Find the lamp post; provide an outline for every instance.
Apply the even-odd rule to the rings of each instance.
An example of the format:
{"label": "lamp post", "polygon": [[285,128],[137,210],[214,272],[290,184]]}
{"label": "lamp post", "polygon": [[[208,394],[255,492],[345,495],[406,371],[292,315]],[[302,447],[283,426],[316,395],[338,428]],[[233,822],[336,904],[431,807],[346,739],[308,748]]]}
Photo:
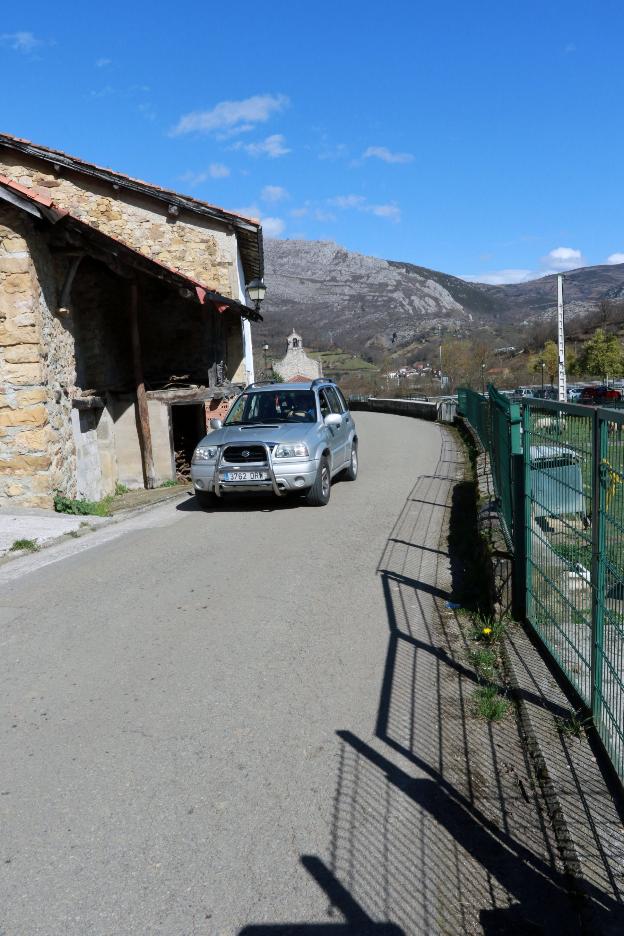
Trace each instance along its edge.
{"label": "lamp post", "polygon": [[481,374],[482,392],[484,396],[485,394],[485,363],[481,363]]}
{"label": "lamp post", "polygon": [[255,303],[255,311],[259,313],[259,307],[263,300],[264,300],[267,288],[264,282],[263,278],[255,278],[245,287],[251,301]]}
{"label": "lamp post", "polygon": [[545,363],[546,362],[542,361],[540,362],[541,366],[541,396],[543,399],[544,395],[544,379]]}
{"label": "lamp post", "polygon": [[264,360],[264,365],[265,375],[267,374],[268,370],[268,361],[267,357],[268,355],[269,347],[268,343],[263,344]]}

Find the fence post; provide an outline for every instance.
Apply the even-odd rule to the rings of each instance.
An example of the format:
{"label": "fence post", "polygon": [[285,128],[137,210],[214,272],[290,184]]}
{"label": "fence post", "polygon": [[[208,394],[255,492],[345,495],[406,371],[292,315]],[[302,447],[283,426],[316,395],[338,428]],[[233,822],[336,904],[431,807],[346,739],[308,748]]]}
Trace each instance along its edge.
{"label": "fence post", "polygon": [[523,505],[521,529],[523,534],[523,542],[524,546],[522,554],[524,591],[524,608],[526,619],[533,624],[532,587],[532,518],[531,487],[531,412],[529,404],[525,403],[522,408],[523,444]]}
{"label": "fence post", "polygon": [[591,709],[594,722],[597,727],[601,720],[602,698],[602,664],[604,633],[605,540],[604,512],[605,508],[605,493],[603,481],[603,464],[607,456],[608,433],[608,423],[600,417],[600,410],[594,410],[592,432],[593,445],[592,484],[592,548],[591,591],[592,597],[591,620],[591,657],[590,664],[591,686]]}

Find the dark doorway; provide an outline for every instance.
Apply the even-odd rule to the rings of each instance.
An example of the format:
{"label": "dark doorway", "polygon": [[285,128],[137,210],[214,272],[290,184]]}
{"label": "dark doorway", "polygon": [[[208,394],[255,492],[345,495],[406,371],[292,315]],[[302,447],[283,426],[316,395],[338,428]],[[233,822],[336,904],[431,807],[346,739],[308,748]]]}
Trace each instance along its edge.
{"label": "dark doorway", "polygon": [[176,474],[177,480],[189,480],[192,455],[197,444],[206,434],[206,425],[205,404],[176,404],[171,406],[171,418]]}

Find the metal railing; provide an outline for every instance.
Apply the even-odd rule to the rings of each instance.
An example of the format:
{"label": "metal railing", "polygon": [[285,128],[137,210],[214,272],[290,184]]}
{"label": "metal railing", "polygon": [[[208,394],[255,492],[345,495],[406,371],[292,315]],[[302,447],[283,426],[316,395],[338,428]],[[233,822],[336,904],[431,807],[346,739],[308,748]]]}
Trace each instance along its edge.
{"label": "metal railing", "polygon": [[496,492],[515,557],[515,573],[523,587],[526,618],[590,712],[597,731],[620,778],[624,783],[624,411],[529,398],[521,404],[509,403],[491,386],[486,397],[473,391],[460,391],[460,412],[470,422],[489,455]]}

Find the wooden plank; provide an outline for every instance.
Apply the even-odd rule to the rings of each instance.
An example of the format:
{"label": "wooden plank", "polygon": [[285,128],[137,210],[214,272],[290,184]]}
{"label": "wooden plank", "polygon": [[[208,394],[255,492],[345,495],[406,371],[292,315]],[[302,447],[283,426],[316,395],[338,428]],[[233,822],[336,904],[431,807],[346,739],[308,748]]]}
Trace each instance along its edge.
{"label": "wooden plank", "polygon": [[132,351],[136,393],[137,421],[145,487],[153,490],[156,481],[149,418],[148,406],[145,388],[141,350],[139,323],[139,308],[138,287],[135,280],[130,287],[131,293],[130,306],[131,328]]}

